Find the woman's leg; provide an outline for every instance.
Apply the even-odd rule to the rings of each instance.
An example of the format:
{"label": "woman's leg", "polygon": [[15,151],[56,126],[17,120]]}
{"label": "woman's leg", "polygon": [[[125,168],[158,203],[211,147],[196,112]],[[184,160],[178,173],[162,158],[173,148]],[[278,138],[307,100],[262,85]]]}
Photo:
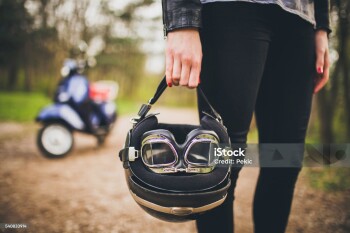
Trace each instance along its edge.
{"label": "woman's leg", "polygon": [[[203,58],[201,78],[201,85],[210,102],[221,115],[226,126],[232,143],[245,143],[255,105],[259,84],[262,77],[270,41],[270,22],[266,18],[268,6],[249,3],[228,2],[224,3],[214,3],[204,4],[203,9],[203,28],[201,32],[201,38],[203,50]],[[197,221],[197,228],[200,233],[210,232],[233,233],[233,210],[234,190],[239,170],[235,170],[231,176],[232,185],[230,189],[226,200],[221,206],[201,216]],[[205,106],[199,97],[199,111],[205,110]]]}
{"label": "woman's leg", "polygon": [[[314,54],[314,32],[311,24],[308,23],[296,16],[285,12],[279,9],[278,16],[283,25],[276,24],[274,27],[274,36],[272,37],[265,70],[260,87],[256,107],[256,116],[259,133],[259,139],[260,143],[304,143],[310,112],[313,88]],[[254,201],[254,213],[255,233],[281,233],[285,232],[291,207],[294,189],[295,184],[299,173],[300,168],[274,168],[262,167],[260,173],[256,189]],[[264,152],[259,155],[264,157]]]}

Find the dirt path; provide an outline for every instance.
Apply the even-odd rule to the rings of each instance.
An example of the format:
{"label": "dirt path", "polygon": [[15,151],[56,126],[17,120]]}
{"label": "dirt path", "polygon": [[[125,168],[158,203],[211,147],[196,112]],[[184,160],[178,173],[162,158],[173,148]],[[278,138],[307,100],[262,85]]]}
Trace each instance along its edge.
{"label": "dirt path", "polygon": [[[124,117],[119,119],[115,129],[103,148],[96,148],[94,138],[79,134],[75,134],[76,144],[72,154],[65,159],[57,160],[47,160],[40,155],[35,146],[35,125],[8,124],[0,124],[0,223],[28,223],[30,228],[16,232],[52,233],[57,232],[82,232],[86,233],[107,232],[130,233],[166,233],[181,232],[186,233],[195,232],[194,222],[176,224],[168,223],[157,220],[143,212],[132,199],[128,192],[121,164],[117,156],[117,151],[121,148],[125,138],[125,133],[130,128],[129,117]],[[324,232],[341,233],[350,232],[349,193],[325,193],[308,188],[305,176],[302,172],[298,184],[289,225],[287,233],[303,233]],[[235,216],[236,226],[236,232],[249,233],[253,231],[251,218],[251,205],[258,169],[254,168],[246,168],[241,171],[236,194]],[[191,110],[175,110],[163,109],[160,118],[165,119],[172,119],[176,122],[197,122],[196,113]]]}

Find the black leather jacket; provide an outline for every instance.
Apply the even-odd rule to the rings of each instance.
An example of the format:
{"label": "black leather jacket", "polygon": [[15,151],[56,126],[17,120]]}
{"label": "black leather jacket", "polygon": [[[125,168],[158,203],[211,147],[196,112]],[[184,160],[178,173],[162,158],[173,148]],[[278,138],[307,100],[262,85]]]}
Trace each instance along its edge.
{"label": "black leather jacket", "polygon": [[[167,33],[176,29],[185,28],[199,28],[202,26],[201,21],[201,4],[200,0],[162,0],[163,12],[163,16],[164,32],[165,36]],[[316,29],[325,29],[329,33],[331,32],[330,28],[329,17],[329,0],[314,0],[315,11]]]}

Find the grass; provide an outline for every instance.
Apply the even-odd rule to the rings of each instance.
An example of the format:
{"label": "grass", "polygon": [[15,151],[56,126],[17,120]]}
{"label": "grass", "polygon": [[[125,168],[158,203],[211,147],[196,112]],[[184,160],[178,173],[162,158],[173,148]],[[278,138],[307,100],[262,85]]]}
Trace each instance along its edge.
{"label": "grass", "polygon": [[41,108],[50,103],[50,99],[43,94],[39,93],[34,93],[12,92],[0,92],[0,121],[10,121],[23,122],[34,121],[35,117],[38,113]]}
{"label": "grass", "polygon": [[141,105],[140,103],[137,103],[134,101],[126,99],[118,99],[117,102],[117,110],[119,115],[131,114],[135,114],[136,115]]}
{"label": "grass", "polygon": [[[0,92],[0,121],[4,121],[27,122],[34,121],[35,117],[39,113],[40,109],[53,102],[50,98],[41,93],[12,92]],[[133,101],[125,99],[117,99],[118,112],[120,115],[132,113],[136,114],[140,105]]]}
{"label": "grass", "polygon": [[350,168],[346,167],[326,167],[322,168],[307,168],[306,172],[308,176],[310,183],[311,187],[312,187],[319,190],[326,191],[350,191]]}

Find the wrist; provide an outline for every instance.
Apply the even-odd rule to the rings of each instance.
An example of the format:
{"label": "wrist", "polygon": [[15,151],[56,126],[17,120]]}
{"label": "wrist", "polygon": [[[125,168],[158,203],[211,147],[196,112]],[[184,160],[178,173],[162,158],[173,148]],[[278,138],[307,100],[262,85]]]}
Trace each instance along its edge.
{"label": "wrist", "polygon": [[190,27],[188,28],[181,28],[175,29],[173,30],[168,32],[168,36],[170,34],[178,33],[176,32],[184,33],[188,32],[189,33],[199,33],[199,29],[198,28]]}
{"label": "wrist", "polygon": [[316,27],[315,31],[316,33],[319,32],[325,33],[327,36],[328,37],[330,36],[328,35],[332,32],[330,28],[326,27],[324,27],[318,26],[320,27]]}
{"label": "wrist", "polygon": [[329,34],[327,30],[323,29],[319,28],[321,29],[316,29],[315,32],[315,36],[319,38],[321,37],[326,38],[327,41],[329,38]]}

